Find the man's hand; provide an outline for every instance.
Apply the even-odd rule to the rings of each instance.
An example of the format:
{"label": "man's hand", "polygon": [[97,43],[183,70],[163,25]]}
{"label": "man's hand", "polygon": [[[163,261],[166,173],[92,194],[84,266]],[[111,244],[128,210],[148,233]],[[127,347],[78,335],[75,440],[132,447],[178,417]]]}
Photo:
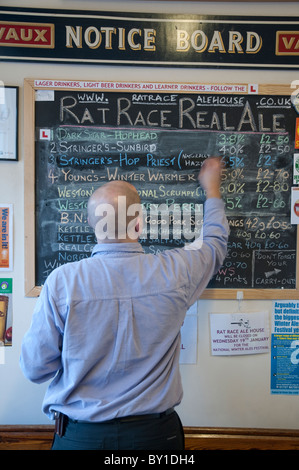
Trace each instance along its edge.
{"label": "man's hand", "polygon": [[221,198],[220,188],[221,178],[221,172],[223,167],[220,158],[216,157],[210,157],[203,162],[200,173],[199,174],[198,179],[202,187],[206,192],[206,198]]}

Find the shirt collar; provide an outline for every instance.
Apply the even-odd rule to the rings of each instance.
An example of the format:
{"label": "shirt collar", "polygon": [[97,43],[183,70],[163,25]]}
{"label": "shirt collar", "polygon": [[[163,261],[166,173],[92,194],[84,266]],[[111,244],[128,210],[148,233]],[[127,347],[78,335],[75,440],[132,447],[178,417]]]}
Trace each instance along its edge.
{"label": "shirt collar", "polygon": [[143,248],[139,242],[133,243],[135,242],[130,242],[128,243],[104,243],[95,245],[92,251],[91,257],[92,256],[94,256],[98,254],[109,254],[118,252],[121,253],[144,253],[144,249]]}

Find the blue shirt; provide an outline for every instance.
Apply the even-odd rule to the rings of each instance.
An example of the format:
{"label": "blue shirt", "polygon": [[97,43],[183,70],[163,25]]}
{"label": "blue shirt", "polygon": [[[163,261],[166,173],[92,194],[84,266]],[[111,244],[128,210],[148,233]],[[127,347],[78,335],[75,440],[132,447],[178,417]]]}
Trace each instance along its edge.
{"label": "blue shirt", "polygon": [[96,244],[90,258],[60,266],[49,275],[36,304],[31,326],[23,339],[20,364],[25,376],[33,382],[40,383],[51,379],[43,403],[43,410],[52,420],[56,411],[61,411],[72,419],[99,422],[123,416],[161,412],[180,403],[182,396],[182,387],[179,369],[180,343],[180,331],[187,309],[198,299],[213,275],[220,267],[225,257],[228,232],[223,201],[219,199],[208,199],[205,204],[205,213],[203,229],[203,243],[195,240],[187,249],[181,248],[165,251],[157,255],[145,253],[139,243]]}

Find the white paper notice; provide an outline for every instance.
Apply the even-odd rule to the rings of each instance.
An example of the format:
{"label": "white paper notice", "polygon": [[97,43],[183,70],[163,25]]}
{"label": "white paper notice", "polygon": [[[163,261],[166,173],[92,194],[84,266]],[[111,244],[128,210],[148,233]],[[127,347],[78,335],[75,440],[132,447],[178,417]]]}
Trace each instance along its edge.
{"label": "white paper notice", "polygon": [[299,188],[297,187],[293,187],[291,190],[291,224],[299,224]]}
{"label": "white paper notice", "polygon": [[8,160],[16,160],[17,151],[16,118],[16,93],[15,89],[7,87],[1,90],[0,103],[0,155],[1,159]]}
{"label": "white paper notice", "polygon": [[270,346],[269,314],[265,311],[251,313],[247,312],[240,312],[232,314],[224,314],[220,313],[210,314],[211,351],[212,355],[239,355],[265,353],[269,352]]}

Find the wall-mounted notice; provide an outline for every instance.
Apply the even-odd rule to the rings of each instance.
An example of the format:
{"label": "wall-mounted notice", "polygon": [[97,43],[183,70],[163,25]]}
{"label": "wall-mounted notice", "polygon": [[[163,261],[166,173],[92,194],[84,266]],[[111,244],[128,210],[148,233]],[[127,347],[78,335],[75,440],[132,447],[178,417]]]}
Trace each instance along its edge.
{"label": "wall-mounted notice", "polygon": [[6,86],[4,88],[4,83],[0,80],[0,160],[9,161],[14,161],[18,160],[18,96],[19,92],[18,87]]}
{"label": "wall-mounted notice", "polygon": [[294,224],[299,224],[299,187],[294,187],[292,188],[291,197],[291,223]]}
{"label": "wall-mounted notice", "polygon": [[223,314],[215,313],[210,315],[211,351],[212,355],[240,355],[266,353],[270,351],[269,340],[269,324],[267,311],[250,313],[244,312]]}
{"label": "wall-mounted notice", "polygon": [[293,184],[299,184],[299,153],[295,153],[294,155],[294,159],[293,176]]}
{"label": "wall-mounted notice", "polygon": [[0,346],[12,346],[12,285],[13,282],[11,278],[0,278]]}
{"label": "wall-mounted notice", "polygon": [[12,346],[12,314],[12,279],[4,278],[0,278],[0,364],[5,364],[5,346]]}
{"label": "wall-mounted notice", "polygon": [[13,255],[13,208],[12,204],[0,204],[0,221],[1,225],[0,248],[0,271],[12,271]]}
{"label": "wall-mounted notice", "polygon": [[278,394],[299,395],[299,302],[292,300],[285,300],[283,301],[273,301],[272,320],[271,358],[271,394]]}

